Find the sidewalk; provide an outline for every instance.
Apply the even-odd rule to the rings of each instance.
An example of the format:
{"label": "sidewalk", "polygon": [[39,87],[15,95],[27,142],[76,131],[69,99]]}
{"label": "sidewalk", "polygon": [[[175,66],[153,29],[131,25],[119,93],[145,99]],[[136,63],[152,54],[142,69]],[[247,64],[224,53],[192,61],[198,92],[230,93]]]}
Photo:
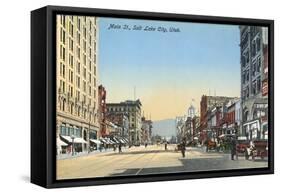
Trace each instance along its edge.
{"label": "sidewalk", "polygon": [[[72,153],[66,154],[60,154],[56,156],[57,160],[61,160],[75,158],[86,156],[97,155],[105,154],[107,153],[118,153],[118,149],[117,147],[115,152],[113,150],[113,148],[108,148],[107,150],[103,149],[101,152],[98,150],[93,151],[89,153],[87,152],[83,152],[75,153],[73,156]],[[128,146],[126,147],[122,147],[122,152],[127,151],[130,149],[135,148],[133,147],[129,148]]]}

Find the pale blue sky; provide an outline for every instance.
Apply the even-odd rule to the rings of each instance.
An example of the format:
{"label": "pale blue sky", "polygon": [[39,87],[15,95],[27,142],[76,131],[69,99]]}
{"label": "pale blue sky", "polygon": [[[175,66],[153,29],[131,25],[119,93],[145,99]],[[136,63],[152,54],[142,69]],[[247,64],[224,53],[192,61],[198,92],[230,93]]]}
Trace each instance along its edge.
{"label": "pale blue sky", "polygon": [[[240,96],[240,74],[239,41],[239,30],[237,25],[224,25],[204,24],[181,22],[170,22],[147,20],[99,18],[99,82],[107,88],[107,102],[118,102],[127,99],[134,99],[134,85],[136,88],[136,97],[142,99],[144,111],[155,116],[156,120],[167,118],[172,118],[177,115],[183,115],[193,97],[195,100],[195,106],[199,109],[200,97],[204,94],[209,94],[209,89],[213,95],[215,90],[217,95],[234,96]],[[126,24],[131,28],[135,25],[159,27],[162,26],[167,28],[172,27],[179,28],[181,32],[171,32],[165,33],[156,31],[152,32],[115,29],[108,30],[109,24],[118,24],[122,25]],[[158,110],[153,110],[162,105],[152,107],[160,100],[162,104],[165,103],[166,109]],[[160,113],[166,110],[170,110],[167,114]],[[168,102],[166,105],[165,97]]]}

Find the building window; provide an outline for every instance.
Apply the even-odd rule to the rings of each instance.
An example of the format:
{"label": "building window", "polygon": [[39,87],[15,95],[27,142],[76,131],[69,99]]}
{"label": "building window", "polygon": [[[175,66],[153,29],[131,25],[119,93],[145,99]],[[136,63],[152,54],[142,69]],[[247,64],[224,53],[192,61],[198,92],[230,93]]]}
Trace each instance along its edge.
{"label": "building window", "polygon": [[66,101],[64,100],[63,99],[62,106],[62,111],[65,111],[65,105]]}
{"label": "building window", "polygon": [[85,80],[86,78],[86,68],[84,66],[83,71],[83,76]]}
{"label": "building window", "polygon": [[246,59],[246,63],[249,63],[249,51],[247,50],[245,54]]}
{"label": "building window", "polygon": [[80,87],[80,77],[78,75],[76,78],[76,84],[79,89]]}
{"label": "building window", "polygon": [[255,61],[252,66],[252,76],[255,76],[256,68],[256,61]]}
{"label": "building window", "polygon": [[262,58],[258,57],[257,62],[257,69],[256,69],[259,74],[261,71],[261,59]]}
{"label": "building window", "polygon": [[89,45],[92,46],[92,37],[93,36],[89,35]]}
{"label": "building window", "polygon": [[261,41],[259,35],[256,40],[257,48],[257,52],[259,52],[261,48]]}
{"label": "building window", "polygon": [[65,39],[66,35],[65,31],[61,28],[60,38],[62,43],[65,44]]}
{"label": "building window", "polygon": [[249,86],[247,86],[246,89],[246,98],[249,98]]}
{"label": "building window", "polygon": [[65,82],[62,80],[60,80],[60,87],[63,93],[65,93]]}
{"label": "building window", "polygon": [[86,81],[83,81],[83,91],[86,92]]}
{"label": "building window", "polygon": [[79,102],[80,100],[80,91],[76,91],[76,97]]}
{"label": "building window", "polygon": [[61,15],[61,24],[64,28],[65,26],[65,16],[63,15]]}
{"label": "building window", "polygon": [[253,82],[252,85],[252,91],[253,95],[256,95],[256,82]]}
{"label": "building window", "polygon": [[249,79],[249,70],[247,70],[246,75],[246,80],[248,83]]}
{"label": "building window", "polygon": [[79,118],[81,114],[81,108],[79,106],[77,111]]}
{"label": "building window", "polygon": [[90,72],[88,73],[89,83],[93,82],[92,81],[92,77]]}
{"label": "building window", "polygon": [[71,22],[69,22],[69,33],[72,37],[73,35],[73,26]]}
{"label": "building window", "polygon": [[73,96],[73,87],[71,86],[69,86],[69,93],[72,98]]}
{"label": "building window", "polygon": [[78,18],[77,23],[78,30],[82,29],[81,28],[81,20],[82,19]]}
{"label": "building window", "polygon": [[73,51],[73,41],[70,37],[69,40],[69,47],[70,51],[74,52]]}
{"label": "building window", "polygon": [[66,136],[67,135],[66,130],[66,125],[64,122],[60,127],[60,135]]}
{"label": "building window", "polygon": [[83,95],[83,103],[86,103],[86,95]]}
{"label": "building window", "polygon": [[77,62],[77,73],[80,74],[80,64],[81,63]]}
{"label": "building window", "polygon": [[86,52],[86,41],[84,39],[83,44],[83,51]]}
{"label": "building window", "polygon": [[252,48],[251,49],[252,53],[252,57],[254,57],[256,54],[256,42],[254,39],[252,42]]}
{"label": "building window", "polygon": [[83,57],[83,62],[85,66],[86,64],[86,54],[84,54]]}
{"label": "building window", "polygon": [[92,71],[92,63],[90,59],[89,64],[89,70]]}
{"label": "building window", "polygon": [[70,83],[74,84],[73,83],[73,71],[69,70],[69,79]]}
{"label": "building window", "polygon": [[80,40],[81,42],[80,35],[79,31],[77,31],[76,35],[77,33],[77,38],[76,36],[77,40],[78,45],[80,45]]}
{"label": "building window", "polygon": [[84,37],[86,40],[86,28],[84,26],[83,31]]}
{"label": "building window", "polygon": [[65,49],[61,44],[60,49],[60,57],[64,62],[65,60]]}
{"label": "building window", "polygon": [[74,107],[72,103],[70,106],[70,114],[73,114],[73,107]]}
{"label": "building window", "polygon": [[80,49],[81,48],[77,47],[77,56],[79,60],[80,58]]}
{"label": "building window", "polygon": [[246,74],[247,73],[243,72],[242,77],[242,83],[245,84],[246,80]]}
{"label": "building window", "polygon": [[257,79],[257,92],[260,93],[261,89],[261,78],[259,76]]}
{"label": "building window", "polygon": [[86,112],[87,113],[85,109],[84,112],[84,114],[83,115],[85,120],[87,116]]}
{"label": "building window", "polygon": [[73,57],[70,53],[69,55],[69,64],[72,69],[73,67]]}

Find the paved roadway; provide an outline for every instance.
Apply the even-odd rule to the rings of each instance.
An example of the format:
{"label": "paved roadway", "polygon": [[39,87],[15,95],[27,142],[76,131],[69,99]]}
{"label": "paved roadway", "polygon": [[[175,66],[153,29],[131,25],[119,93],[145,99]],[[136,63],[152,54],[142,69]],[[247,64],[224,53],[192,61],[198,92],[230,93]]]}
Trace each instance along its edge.
{"label": "paved roadway", "polygon": [[170,144],[168,147],[168,151],[165,151],[163,145],[152,145],[145,148],[143,146],[130,148],[121,153],[114,152],[104,153],[99,153],[95,155],[84,156],[59,160],[57,160],[57,179],[82,178],[112,176],[136,175],[162,173],[181,172],[185,171],[185,172],[227,169],[254,168],[267,167],[268,163],[266,160],[248,161],[241,157],[237,160],[232,161],[229,154],[226,154],[214,152],[210,152],[206,153],[202,148],[188,148],[186,154],[186,158],[182,158],[181,153],[174,150],[175,146]]}

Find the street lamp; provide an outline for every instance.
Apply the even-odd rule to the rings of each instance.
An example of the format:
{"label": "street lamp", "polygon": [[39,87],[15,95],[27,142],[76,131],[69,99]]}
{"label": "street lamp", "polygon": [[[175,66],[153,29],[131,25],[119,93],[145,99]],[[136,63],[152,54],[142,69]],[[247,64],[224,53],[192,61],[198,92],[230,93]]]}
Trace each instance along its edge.
{"label": "street lamp", "polygon": [[74,154],[74,141],[75,137],[72,133],[71,137],[72,141],[72,157]]}

